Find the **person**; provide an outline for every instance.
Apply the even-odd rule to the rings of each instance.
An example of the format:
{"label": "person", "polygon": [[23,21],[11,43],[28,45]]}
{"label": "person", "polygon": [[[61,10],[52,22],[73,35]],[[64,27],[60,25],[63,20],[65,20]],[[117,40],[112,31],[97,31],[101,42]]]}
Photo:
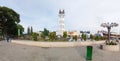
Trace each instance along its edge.
{"label": "person", "polygon": [[119,41],[120,40],[116,39],[116,42],[119,43]]}
{"label": "person", "polygon": [[8,43],[9,41],[9,36],[6,37],[7,41]]}

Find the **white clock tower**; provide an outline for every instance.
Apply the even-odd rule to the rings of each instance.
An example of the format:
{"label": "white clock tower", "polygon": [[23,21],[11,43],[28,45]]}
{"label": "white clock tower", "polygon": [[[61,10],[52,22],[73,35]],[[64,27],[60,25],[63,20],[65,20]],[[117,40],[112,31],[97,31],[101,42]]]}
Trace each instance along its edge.
{"label": "white clock tower", "polygon": [[58,34],[59,36],[63,36],[63,32],[65,31],[64,25],[65,27],[64,21],[65,11],[62,9],[60,9],[59,12],[59,27]]}

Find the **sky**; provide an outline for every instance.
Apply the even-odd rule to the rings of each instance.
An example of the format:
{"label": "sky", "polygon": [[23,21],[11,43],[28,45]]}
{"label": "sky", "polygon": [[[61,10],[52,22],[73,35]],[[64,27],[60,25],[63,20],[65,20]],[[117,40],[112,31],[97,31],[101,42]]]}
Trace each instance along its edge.
{"label": "sky", "polygon": [[[99,30],[107,30],[107,29],[100,26],[102,24],[100,23],[105,23],[110,22],[108,23],[115,22],[119,24],[120,24],[120,0],[0,0],[0,6],[5,6],[11,8],[16,11],[16,12],[20,14],[20,20],[21,20],[20,24],[25,28],[25,32],[27,32],[27,28],[31,26],[32,26],[35,32],[40,31],[41,31],[45,28],[46,28],[51,31],[57,31],[59,26],[58,27],[59,16],[58,18],[58,13],[59,9],[64,9],[65,11],[65,21],[64,19],[65,25],[65,29],[68,31],[76,30],[79,31],[90,31],[91,33],[95,33]],[[113,32],[115,32],[120,33],[120,25],[117,27],[115,27],[110,30]]]}

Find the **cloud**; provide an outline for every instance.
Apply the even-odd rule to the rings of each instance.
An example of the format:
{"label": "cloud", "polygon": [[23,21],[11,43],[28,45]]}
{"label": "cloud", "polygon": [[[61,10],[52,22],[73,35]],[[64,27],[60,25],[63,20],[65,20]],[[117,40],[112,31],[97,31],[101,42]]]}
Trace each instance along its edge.
{"label": "cloud", "polygon": [[[107,30],[101,27],[100,28],[100,24],[106,22],[118,22],[116,23],[120,24],[120,7],[120,1],[118,0],[34,0],[36,1],[30,0],[19,0],[11,1],[5,0],[1,2],[0,1],[1,5],[4,5],[14,9],[15,10],[19,13],[20,13],[21,17],[21,23],[26,29],[29,26],[33,26],[35,31],[38,31],[43,29],[44,27],[49,29],[50,30],[55,30],[55,32],[58,28],[58,10],[61,9],[65,9],[65,26],[66,30],[79,30],[77,31],[84,30],[89,31],[89,30],[94,33],[98,30],[103,30],[101,29]],[[112,31],[119,32],[120,32],[119,27],[120,29],[120,26],[117,27],[112,29]]]}

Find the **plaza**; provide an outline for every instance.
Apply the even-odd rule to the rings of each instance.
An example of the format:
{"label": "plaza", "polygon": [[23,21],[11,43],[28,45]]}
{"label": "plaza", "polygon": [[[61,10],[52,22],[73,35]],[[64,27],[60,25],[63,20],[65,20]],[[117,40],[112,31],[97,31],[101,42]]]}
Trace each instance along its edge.
{"label": "plaza", "polygon": [[[82,46],[70,47],[47,47],[31,46],[20,44],[12,43],[8,43],[5,41],[0,41],[0,61],[86,61],[86,46]],[[118,52],[112,52],[99,49],[99,44],[95,44],[97,45],[92,45],[93,47],[93,57],[92,61],[120,61],[120,51]],[[78,43],[80,43],[79,41]]]}
{"label": "plaza", "polygon": [[71,0],[58,0],[60,1],[54,0],[55,1],[47,0],[34,0],[36,1],[30,0],[15,0],[17,1],[10,0],[12,1],[5,0],[1,0],[0,3],[0,61],[89,61],[120,61],[120,25],[119,27],[120,21],[120,2],[119,0],[115,1],[110,0],[106,1],[90,0],[75,0],[77,1]]}

